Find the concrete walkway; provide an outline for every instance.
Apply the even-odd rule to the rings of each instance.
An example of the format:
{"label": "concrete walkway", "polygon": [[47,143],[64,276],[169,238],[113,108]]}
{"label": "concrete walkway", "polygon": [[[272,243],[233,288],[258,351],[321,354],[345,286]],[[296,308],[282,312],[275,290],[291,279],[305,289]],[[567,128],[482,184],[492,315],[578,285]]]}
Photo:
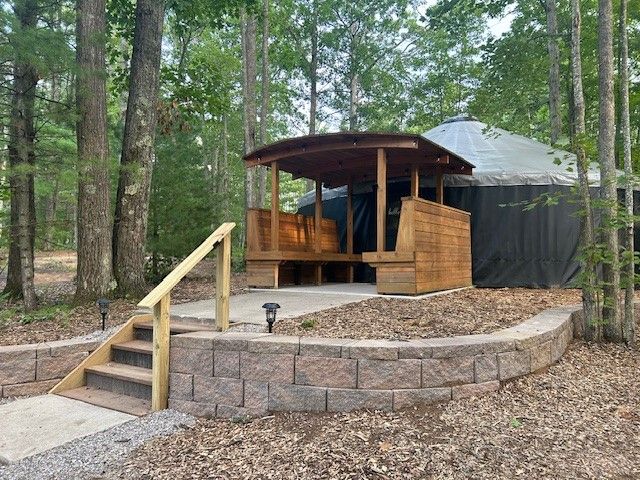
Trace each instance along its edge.
{"label": "concrete walkway", "polygon": [[[376,297],[389,298],[395,298],[411,301],[454,292],[462,289],[457,289],[416,296],[380,295],[376,294],[376,286],[372,284],[360,283],[345,284],[344,283],[315,286],[299,286],[285,287],[278,289],[251,289],[248,293],[230,296],[230,323],[248,323],[257,325],[266,326],[265,314],[262,304],[269,302],[274,302],[280,305],[277,315],[277,319],[290,318]],[[171,315],[185,321],[198,322],[212,322],[215,317],[215,299],[199,301],[176,305],[171,305]]]}
{"label": "concrete walkway", "polygon": [[0,463],[12,463],[29,456],[46,451],[78,438],[108,429],[113,426],[124,423],[137,417],[55,395],[45,395],[12,401],[0,406]]}

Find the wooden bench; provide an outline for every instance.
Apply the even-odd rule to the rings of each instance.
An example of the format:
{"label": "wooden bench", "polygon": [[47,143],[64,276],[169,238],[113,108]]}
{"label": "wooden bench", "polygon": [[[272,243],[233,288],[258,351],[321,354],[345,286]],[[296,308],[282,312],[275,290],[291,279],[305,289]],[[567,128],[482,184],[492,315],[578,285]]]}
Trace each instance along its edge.
{"label": "wooden bench", "polygon": [[376,268],[377,291],[381,294],[409,294],[413,295],[472,285],[471,242],[470,213],[440,204],[414,197],[403,197],[395,252],[367,252],[362,254],[363,261]]}
{"label": "wooden bench", "polygon": [[262,287],[277,288],[281,285],[314,283],[319,284],[329,281],[346,282],[353,282],[353,264],[362,261],[361,255],[341,253],[336,220],[323,218],[321,227],[322,235],[319,252],[316,244],[315,219],[305,215],[279,212],[278,249],[272,250],[271,210],[261,209],[248,209],[247,214],[247,240],[246,269],[248,276],[248,285],[252,287]]}

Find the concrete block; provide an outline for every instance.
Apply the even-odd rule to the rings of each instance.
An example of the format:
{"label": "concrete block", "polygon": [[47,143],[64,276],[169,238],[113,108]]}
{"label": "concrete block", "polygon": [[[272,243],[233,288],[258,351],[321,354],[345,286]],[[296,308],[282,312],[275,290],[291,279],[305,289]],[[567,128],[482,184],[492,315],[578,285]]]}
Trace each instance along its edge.
{"label": "concrete block", "polygon": [[393,406],[393,390],[368,390],[346,389],[335,389],[329,388],[327,391],[327,410],[333,412],[346,412],[363,409],[392,411]]}
{"label": "concrete block", "polygon": [[300,337],[296,336],[280,335],[269,335],[249,340],[248,343],[248,351],[256,353],[285,354],[291,354],[298,355],[300,348]]}
{"label": "concrete block", "polygon": [[417,407],[429,404],[437,403],[451,400],[451,387],[440,387],[438,388],[408,389],[402,390],[394,390],[393,395],[393,410],[395,411],[408,408]]}
{"label": "concrete block", "polygon": [[64,356],[75,353],[92,352],[100,346],[102,342],[100,341],[92,341],[84,339],[70,339],[66,340],[62,340],[46,342],[51,356],[55,357],[60,356]]}
{"label": "concrete block", "polygon": [[428,359],[422,360],[422,387],[431,387],[450,386],[459,384],[470,383],[474,382],[474,357],[458,357],[439,359]]}
{"label": "concrete block", "polygon": [[571,340],[573,339],[572,330],[568,328],[565,328],[552,343],[551,359],[553,363],[557,362],[562,356],[565,352]]}
{"label": "concrete block", "polygon": [[475,367],[475,375],[474,379],[475,383],[482,383],[498,379],[498,362],[496,354],[487,354],[485,355],[478,355],[474,357]]}
{"label": "concrete block", "polygon": [[206,376],[213,376],[213,351],[204,349],[194,348],[170,347],[170,372],[179,373],[185,373]]}
{"label": "concrete block", "polygon": [[36,380],[46,380],[54,378],[60,378],[65,376],[82,362],[89,354],[88,352],[78,352],[63,356],[53,357],[48,357],[37,359]]}
{"label": "concrete block", "polygon": [[267,333],[245,332],[228,331],[218,336],[214,340],[214,350],[239,351],[246,351],[248,348],[248,342],[249,340],[271,335]]}
{"label": "concrete block", "polygon": [[239,378],[240,374],[240,353],[236,351],[228,351],[220,350],[218,351],[214,351],[213,360],[214,358],[213,375],[217,377]]}
{"label": "concrete block", "polygon": [[216,418],[216,404],[201,403],[190,401],[180,400],[169,398],[168,403],[168,408],[198,417],[207,418]]}
{"label": "concrete block", "polygon": [[217,406],[216,414],[218,418],[224,418],[233,420],[237,418],[254,418],[263,416],[269,413],[265,410],[235,406],[221,405]]}
{"label": "concrete block", "polygon": [[244,407],[264,412],[268,411],[268,388],[269,384],[267,382],[251,381],[244,381]]}
{"label": "concrete block", "polygon": [[471,335],[450,337],[429,339],[424,340],[424,343],[432,348],[432,358],[444,358],[470,356],[514,350],[515,341],[511,339],[484,334],[477,335]]}
{"label": "concrete block", "polygon": [[401,389],[405,388],[410,389],[420,388],[421,384],[421,360],[417,359],[391,360],[375,360],[363,359],[358,361],[358,388],[367,389],[376,389],[380,390],[389,389]]}
{"label": "concrete block", "polygon": [[0,384],[5,385],[29,382],[36,380],[36,358],[28,360],[19,360],[4,362],[0,363]]}
{"label": "concrete block", "polygon": [[175,373],[170,373],[169,382],[169,397],[178,400],[193,400],[193,375],[189,374]]}
{"label": "concrete block", "polygon": [[193,397],[195,402],[222,404],[232,406],[242,406],[243,402],[243,384],[242,380],[236,379],[207,377],[196,375],[193,378]]}
{"label": "concrete block", "polygon": [[349,357],[357,359],[372,359],[393,360],[398,359],[398,343],[385,340],[358,340],[348,345],[349,351]]}
{"label": "concrete block", "polygon": [[340,358],[310,357],[312,356],[297,356],[295,359],[295,383],[301,385],[307,385],[331,387],[336,388],[356,388],[357,384],[357,377],[358,373],[357,368],[358,361],[354,359]]}
{"label": "concrete block", "polygon": [[498,353],[499,380],[503,381],[530,373],[531,369],[530,354],[530,350],[517,350],[517,351]]}
{"label": "concrete block", "polygon": [[256,380],[269,382],[288,383],[290,384],[294,382],[294,355],[282,354],[266,354],[247,352],[240,352],[240,378],[247,380]]}
{"label": "concrete block", "polygon": [[534,372],[540,369],[547,367],[551,364],[551,359],[552,341],[548,341],[532,348],[530,352],[531,362],[531,371]]}
{"label": "concrete block", "polygon": [[467,384],[452,387],[452,400],[476,396],[481,396],[498,390],[500,386],[499,380],[489,381],[490,382]]}
{"label": "concrete block", "polygon": [[170,346],[173,347],[185,348],[196,349],[194,348],[203,349],[213,349],[214,338],[222,334],[221,332],[211,331],[200,331],[196,332],[192,332],[174,335],[171,336],[170,341]]}
{"label": "concrete block", "polygon": [[36,359],[36,352],[39,346],[38,344],[27,344],[25,345],[18,345],[0,346],[0,364],[14,361]]}
{"label": "concrete block", "polygon": [[398,345],[398,355],[400,359],[418,359],[427,358],[431,357],[432,353],[432,348],[426,341],[422,340],[412,340],[405,342],[400,342]]}
{"label": "concrete block", "polygon": [[344,348],[355,341],[351,339],[314,338],[312,337],[300,337],[300,350],[299,354],[302,356],[323,357],[348,357],[348,348]]}
{"label": "concrete block", "polygon": [[268,403],[270,411],[300,411],[313,412],[326,411],[326,396],[327,389],[320,387],[271,383],[269,386],[269,399]]}
{"label": "concrete block", "polygon": [[57,378],[48,380],[33,382],[11,385],[5,385],[3,388],[2,396],[7,397],[30,396],[44,394],[56,385],[61,380]]}

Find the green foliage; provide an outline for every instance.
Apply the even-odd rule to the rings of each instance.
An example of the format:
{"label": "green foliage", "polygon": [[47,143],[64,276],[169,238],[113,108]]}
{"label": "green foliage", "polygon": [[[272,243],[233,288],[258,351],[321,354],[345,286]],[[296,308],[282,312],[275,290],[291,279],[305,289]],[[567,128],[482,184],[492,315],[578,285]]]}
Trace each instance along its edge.
{"label": "green foliage", "polygon": [[303,320],[300,324],[300,327],[304,329],[305,330],[312,330],[315,326],[315,320],[310,318],[311,319],[307,319]]}

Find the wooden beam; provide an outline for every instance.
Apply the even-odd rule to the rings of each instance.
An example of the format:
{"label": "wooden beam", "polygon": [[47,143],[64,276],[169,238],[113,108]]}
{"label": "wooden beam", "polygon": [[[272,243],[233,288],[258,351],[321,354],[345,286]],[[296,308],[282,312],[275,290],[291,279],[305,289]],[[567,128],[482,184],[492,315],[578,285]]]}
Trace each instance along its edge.
{"label": "wooden beam", "polygon": [[215,321],[217,329],[221,331],[226,331],[229,327],[229,306],[230,286],[231,264],[231,235],[229,234],[222,240],[217,249],[216,280],[216,314]]}
{"label": "wooden beam", "polygon": [[170,294],[168,293],[154,306],[153,313],[153,340],[152,363],[152,392],[151,405],[152,411],[162,410],[167,408],[168,393],[169,385],[169,352],[170,330]]}
{"label": "wooden beam", "polygon": [[279,249],[279,167],[277,162],[273,162],[271,165],[271,239],[271,250],[276,251]]}
{"label": "wooden beam", "polygon": [[385,150],[382,148],[377,149],[377,251],[381,252],[385,250],[386,227],[387,199],[387,191],[386,187],[387,175],[387,158]]}
{"label": "wooden beam", "polygon": [[347,202],[346,213],[347,217],[346,220],[347,224],[346,231],[346,253],[351,254],[353,253],[354,222],[353,205],[353,180],[349,179],[347,191]]}
{"label": "wooden beam", "polygon": [[315,251],[319,253],[322,252],[322,183],[320,180],[316,180],[315,185],[315,213],[314,217],[315,223]]}
{"label": "wooden beam", "polygon": [[436,173],[436,180],[435,178],[436,186],[436,203],[443,204],[444,185],[443,184],[443,173],[441,169],[438,169]]}
{"label": "wooden beam", "polygon": [[413,166],[412,164],[411,175],[411,196],[415,198],[419,198],[419,166],[414,164]]}

